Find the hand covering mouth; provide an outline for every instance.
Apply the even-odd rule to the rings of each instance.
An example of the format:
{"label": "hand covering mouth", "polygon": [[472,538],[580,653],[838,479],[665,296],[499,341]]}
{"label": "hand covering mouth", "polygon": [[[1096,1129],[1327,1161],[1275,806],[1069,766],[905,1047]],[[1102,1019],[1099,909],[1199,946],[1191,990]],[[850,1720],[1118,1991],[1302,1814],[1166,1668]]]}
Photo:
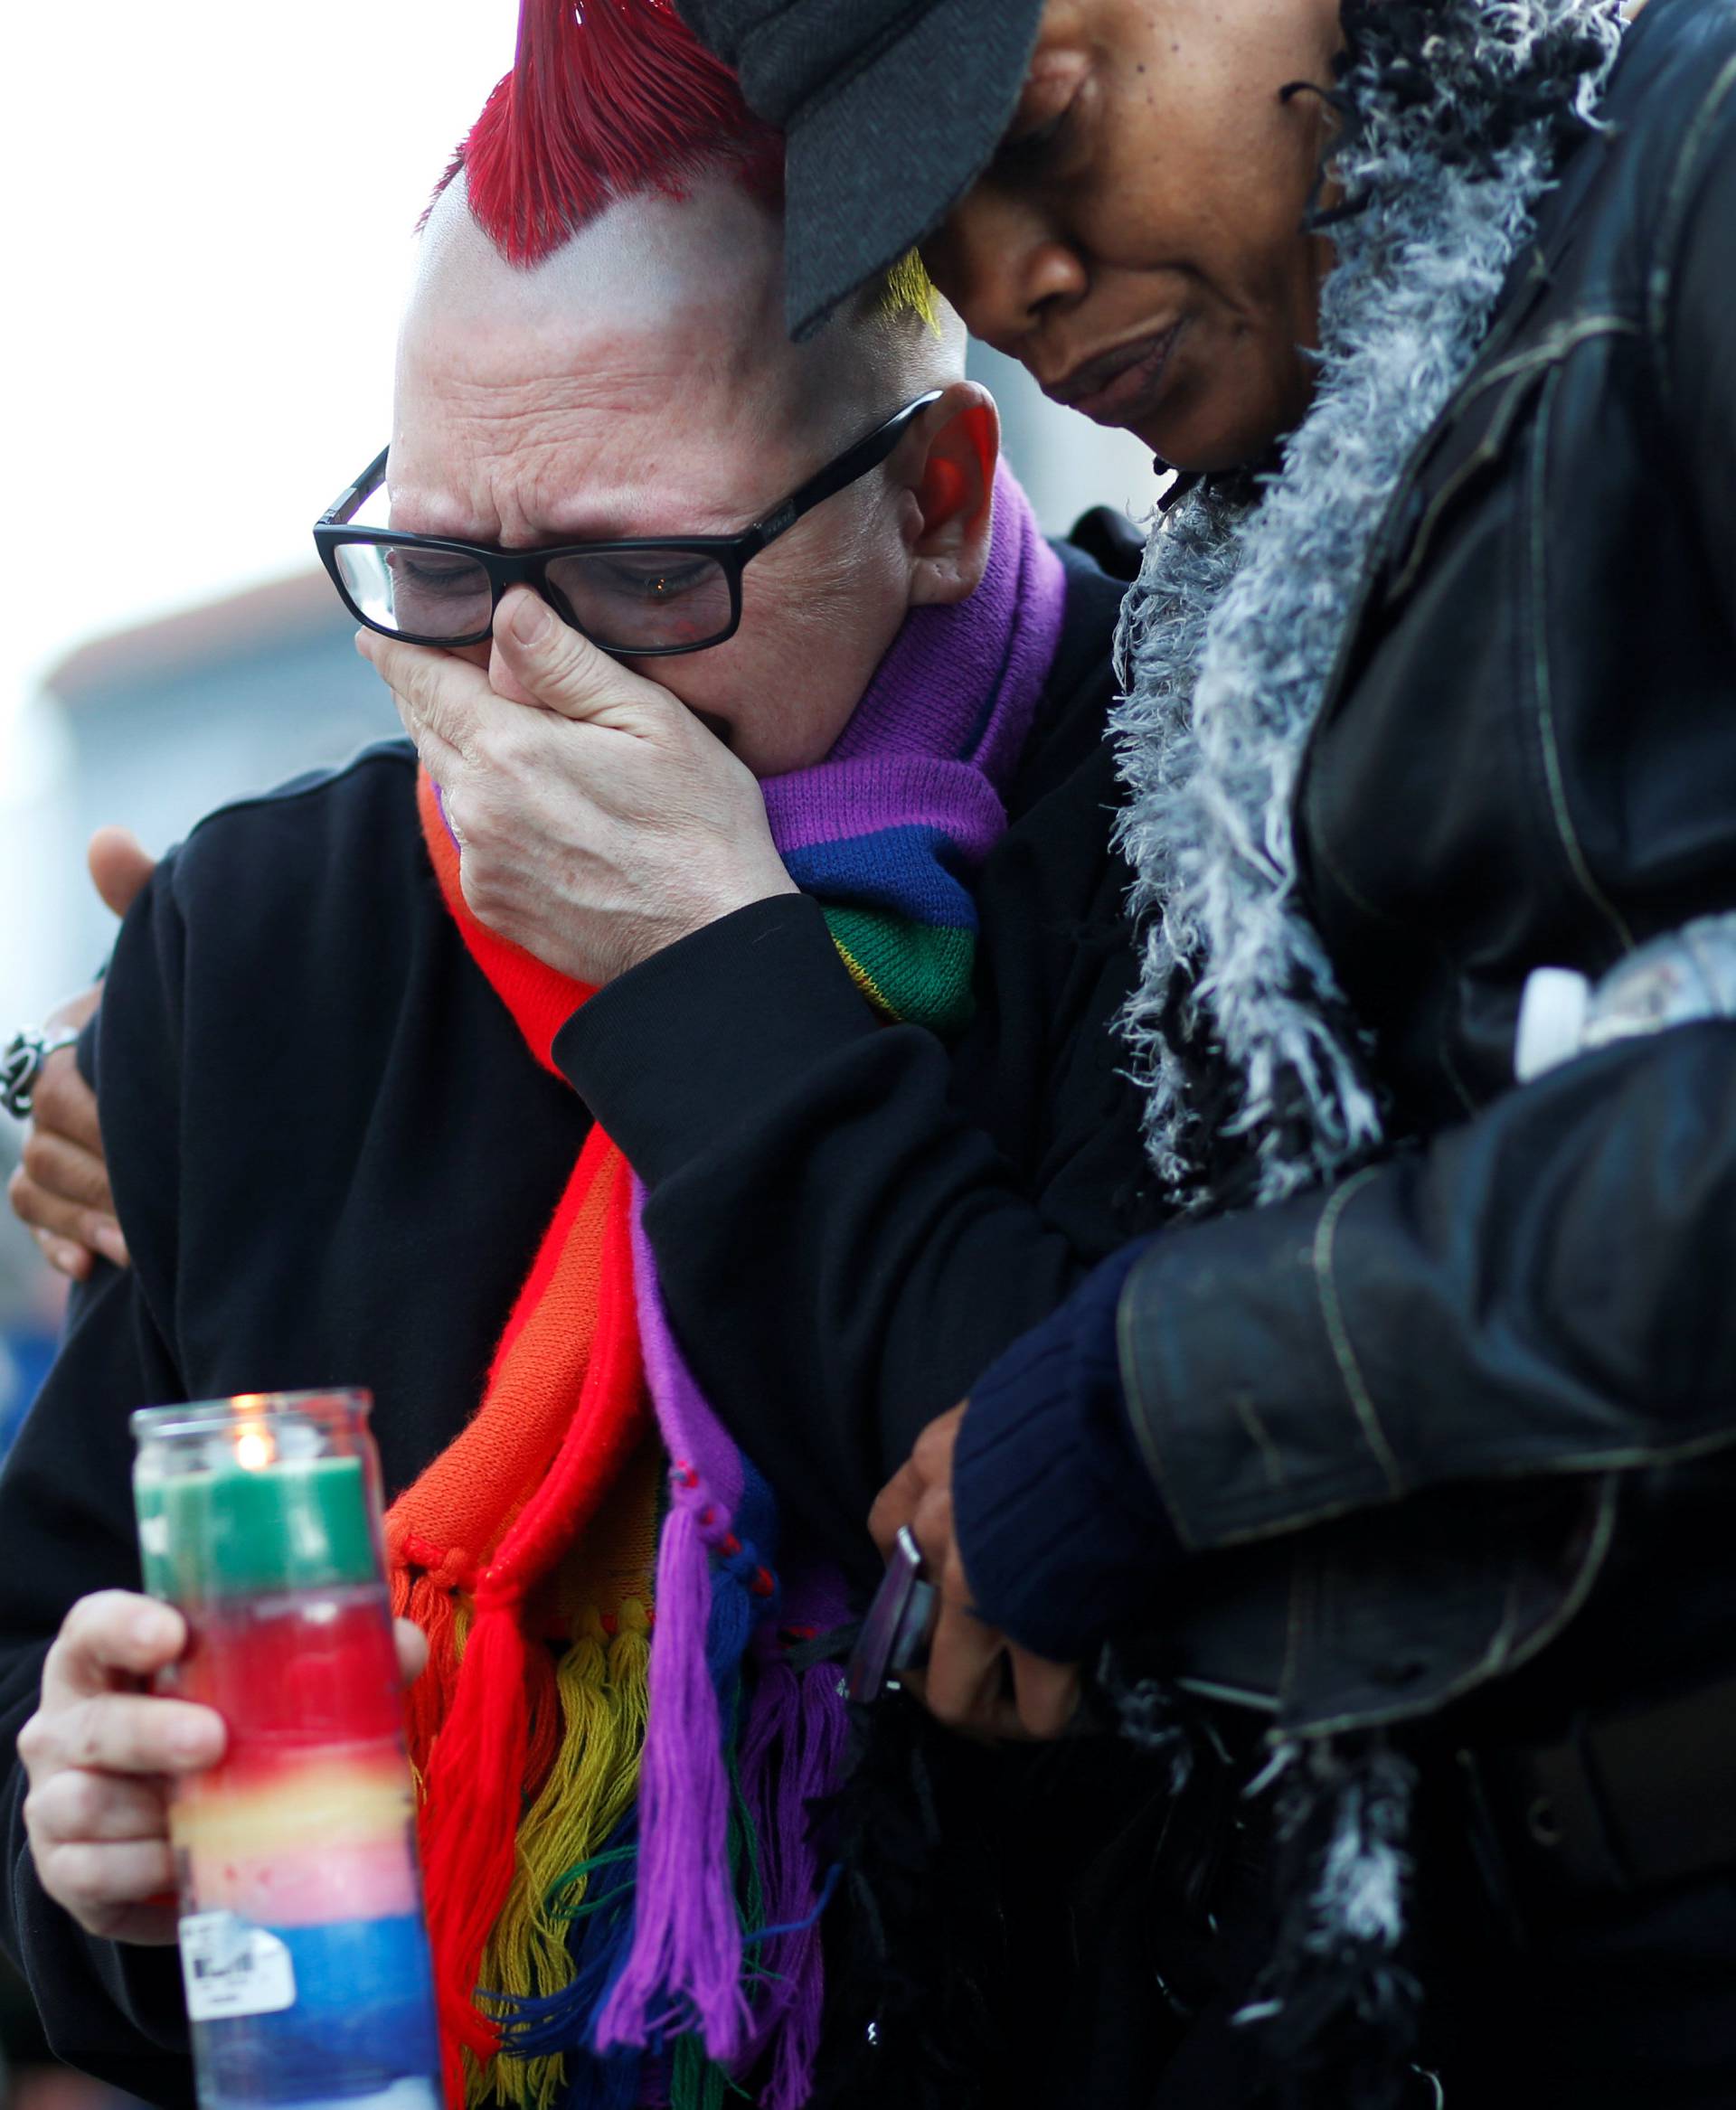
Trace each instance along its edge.
{"label": "hand covering mouth", "polygon": [[727,748],[732,749],[734,728],[729,721],[714,713],[686,705],[691,713],[711,733]]}

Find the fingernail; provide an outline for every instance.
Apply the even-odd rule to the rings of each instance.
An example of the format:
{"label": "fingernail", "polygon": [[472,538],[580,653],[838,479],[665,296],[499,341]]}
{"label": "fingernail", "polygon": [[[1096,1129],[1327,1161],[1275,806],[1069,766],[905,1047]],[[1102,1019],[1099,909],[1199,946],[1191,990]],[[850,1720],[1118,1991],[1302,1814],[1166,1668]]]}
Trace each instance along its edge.
{"label": "fingernail", "polygon": [[61,1272],[77,1280],[82,1280],[88,1271],[89,1256],[85,1248],[74,1243],[56,1240],[49,1247],[48,1253],[52,1265]]}
{"label": "fingernail", "polygon": [[354,646],[359,655],[371,661],[373,656],[371,643],[372,633],[365,628],[359,628],[355,635]]}
{"label": "fingernail", "polygon": [[94,1227],[93,1240],[98,1249],[115,1266],[124,1267],[128,1264],[128,1253],[124,1238],[118,1224],[106,1222]]}
{"label": "fingernail", "polygon": [[188,1758],[203,1757],[210,1752],[212,1744],[211,1734],[205,1724],[195,1720],[184,1720],[175,1724],[170,1732],[170,1747],[175,1755]]}
{"label": "fingernail", "polygon": [[519,643],[528,646],[537,645],[547,633],[552,618],[546,605],[533,594],[526,592],[514,610],[512,619],[513,634]]}
{"label": "fingernail", "polygon": [[160,1609],[143,1609],[134,1616],[131,1628],[133,1641],[141,1647],[153,1647],[165,1643],[169,1637],[166,1617]]}

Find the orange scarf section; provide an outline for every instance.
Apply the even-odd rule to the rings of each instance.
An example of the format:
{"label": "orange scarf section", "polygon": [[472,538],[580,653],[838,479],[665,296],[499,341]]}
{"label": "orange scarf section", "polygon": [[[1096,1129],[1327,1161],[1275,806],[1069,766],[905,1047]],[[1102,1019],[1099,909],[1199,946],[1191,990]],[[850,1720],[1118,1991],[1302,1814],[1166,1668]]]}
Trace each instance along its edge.
{"label": "orange scarf section", "polygon": [[[592,1128],[503,1333],[475,1416],[458,1436],[392,1505],[385,1521],[394,1611],[421,1625],[430,1642],[429,1667],[411,1690],[409,1729],[412,1759],[424,1784],[421,1832],[429,1930],[451,2079],[458,2041],[485,2059],[497,2049],[498,2034],[472,2002],[482,1952],[512,1885],[519,1821],[553,1763],[561,1731],[552,1654],[542,1644],[533,1598],[616,1484],[649,1429],[634,1301],[629,1227],[630,1179],[624,1157],[599,1128]],[[462,897],[458,855],[427,772],[418,775],[421,826],[442,894],[470,953],[514,1017],[537,1061],[553,1073],[552,1040],[592,990],[563,977],[477,923]],[[461,1607],[472,1606],[467,1634]]]}

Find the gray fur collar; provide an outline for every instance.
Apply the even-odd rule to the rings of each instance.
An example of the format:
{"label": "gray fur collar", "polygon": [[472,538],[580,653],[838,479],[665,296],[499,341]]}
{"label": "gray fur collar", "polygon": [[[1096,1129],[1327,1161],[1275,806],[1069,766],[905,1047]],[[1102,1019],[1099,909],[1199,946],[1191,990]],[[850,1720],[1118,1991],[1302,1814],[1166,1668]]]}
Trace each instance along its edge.
{"label": "gray fur collar", "polygon": [[1337,260],[1323,288],[1319,379],[1311,407],[1255,503],[1239,504],[1201,485],[1152,527],[1140,575],[1126,600],[1117,650],[1123,695],[1112,718],[1128,799],[1118,836],[1137,873],[1131,905],[1142,922],[1142,978],[1123,1020],[1146,1098],[1146,1150],[1169,1197],[1194,1208],[1205,1201],[1199,1116],[1190,1111],[1188,1044],[1202,1033],[1218,1043],[1235,1081],[1231,1129],[1248,1133],[1257,1159],[1259,1200],[1273,1201],[1366,1155],[1382,1139],[1382,1110],[1329,959],[1297,899],[1290,804],[1303,748],[1322,702],[1372,538],[1407,460],[1471,366],[1508,270],[1549,184],[1563,129],[1589,123],[1618,47],[1621,23],[1609,0],[1346,0],[1347,57],[1334,100],[1344,118],[1332,165],[1354,209],[1333,228]]}

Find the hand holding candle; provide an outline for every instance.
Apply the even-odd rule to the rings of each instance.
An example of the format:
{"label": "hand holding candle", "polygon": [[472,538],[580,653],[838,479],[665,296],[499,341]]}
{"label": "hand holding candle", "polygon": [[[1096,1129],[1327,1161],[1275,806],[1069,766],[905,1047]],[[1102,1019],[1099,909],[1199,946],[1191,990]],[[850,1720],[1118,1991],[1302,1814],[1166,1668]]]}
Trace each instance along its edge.
{"label": "hand holding candle", "polygon": [[[187,1639],[185,1622],[173,1607],[131,1592],[107,1591],[81,1599],[69,1612],[43,1665],[41,1705],[19,1735],[19,1749],[31,1785],[23,1810],[33,1861],[44,1889],[88,1931],[99,1936],[137,1944],[169,1945],[177,1937],[165,1784],[172,1776],[203,1770],[222,1758],[225,1738],[222,1719],[210,1708],[141,1690],[182,1656]],[[410,1622],[399,1620],[395,1634],[400,1678],[408,1685],[426,1661],[426,1639]]]}
{"label": "hand holding candle", "polygon": [[81,1599],[71,1608],[43,1664],[41,1706],[19,1734],[18,1747],[31,1785],[23,1809],[33,1857],[42,1888],[90,1932],[111,1939],[162,1945],[175,1940],[175,1878],[168,1835],[166,1783],[172,1776],[209,1766],[222,1757],[226,1735],[222,1719],[207,1708],[150,1694],[140,1686],[177,1659],[186,1644],[186,1624],[174,1608],[129,1593],[108,1591]]}

